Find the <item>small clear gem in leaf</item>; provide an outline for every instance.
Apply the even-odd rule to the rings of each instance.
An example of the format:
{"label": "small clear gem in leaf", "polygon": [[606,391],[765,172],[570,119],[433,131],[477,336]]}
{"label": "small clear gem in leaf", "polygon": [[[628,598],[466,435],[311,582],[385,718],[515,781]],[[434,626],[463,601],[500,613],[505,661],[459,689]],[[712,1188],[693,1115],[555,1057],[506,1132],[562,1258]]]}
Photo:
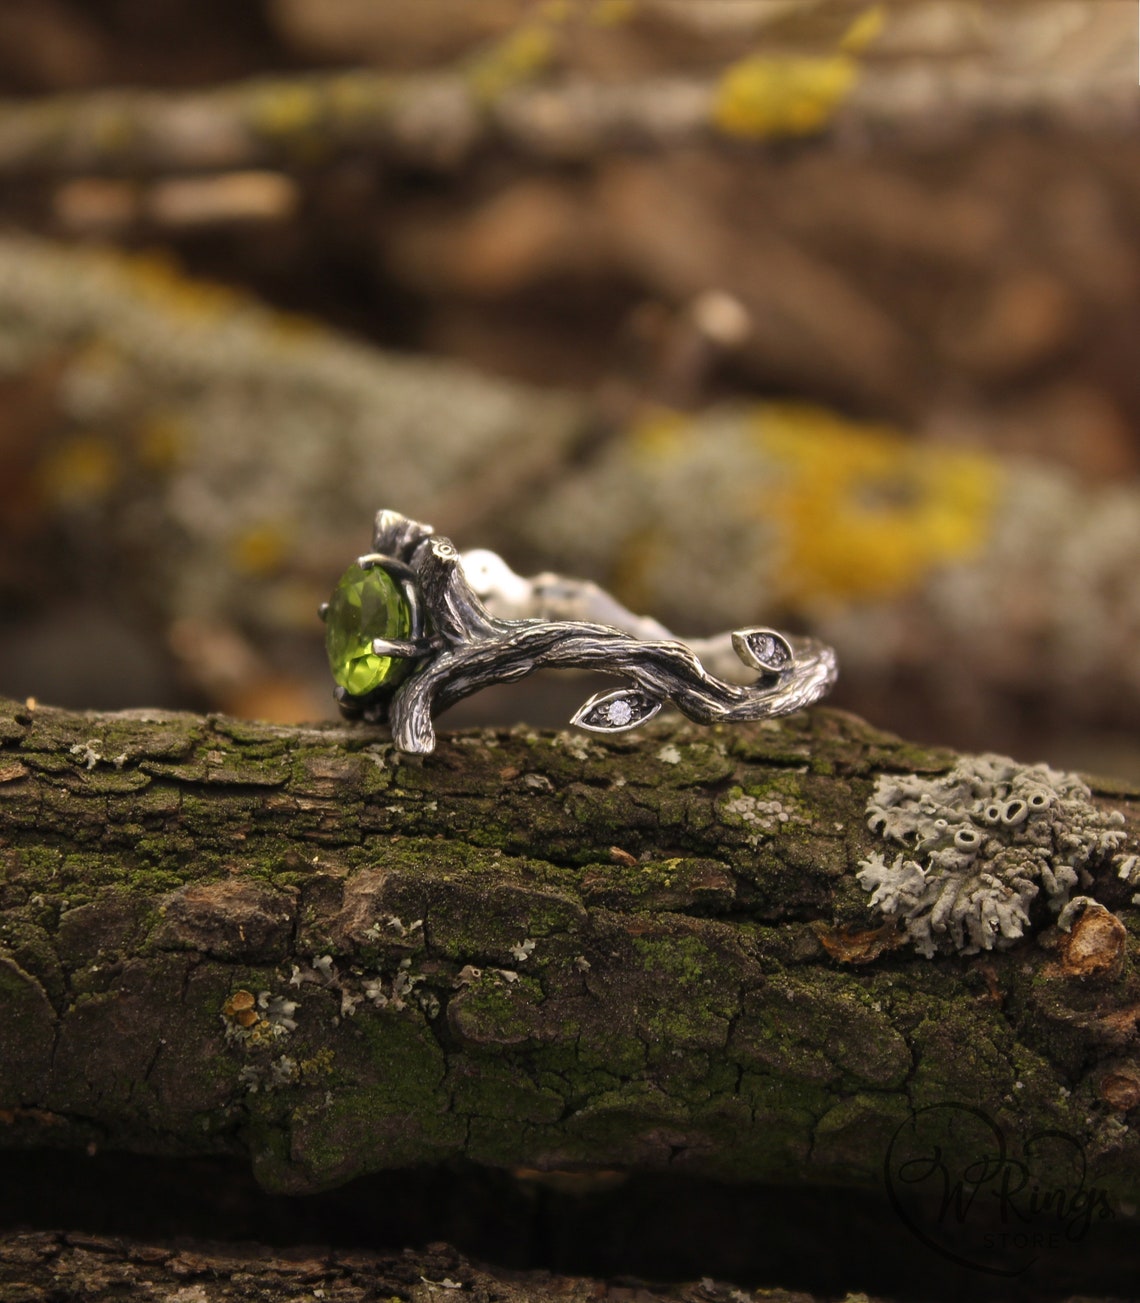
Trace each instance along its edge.
{"label": "small clear gem in leaf", "polygon": [[595,732],[617,732],[632,728],[648,720],[658,712],[663,704],[662,700],[639,689],[629,688],[595,696],[585,703],[573,717],[571,722],[579,727]]}
{"label": "small clear gem in leaf", "polygon": [[762,671],[781,672],[792,667],[794,654],[790,645],[784,636],[776,631],[760,628],[737,630],[732,635],[733,646],[741,660],[751,667]]}

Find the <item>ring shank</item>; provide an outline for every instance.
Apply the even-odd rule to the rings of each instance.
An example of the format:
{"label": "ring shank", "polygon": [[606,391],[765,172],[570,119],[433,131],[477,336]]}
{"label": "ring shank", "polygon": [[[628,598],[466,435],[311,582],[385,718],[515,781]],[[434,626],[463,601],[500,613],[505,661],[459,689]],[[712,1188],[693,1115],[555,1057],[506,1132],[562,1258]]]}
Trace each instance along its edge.
{"label": "ring shank", "polygon": [[[744,685],[754,681],[757,673],[741,662],[733,646],[731,632],[703,638],[681,638],[653,618],[635,615],[593,581],[574,579],[547,571],[530,579],[517,575],[497,553],[482,548],[460,553],[460,560],[471,586],[493,615],[501,619],[538,619],[551,622],[583,622],[607,625],[646,641],[679,641],[690,648],[709,672],[731,683]],[[785,635],[797,659],[817,656],[825,647],[815,639],[793,635]]]}

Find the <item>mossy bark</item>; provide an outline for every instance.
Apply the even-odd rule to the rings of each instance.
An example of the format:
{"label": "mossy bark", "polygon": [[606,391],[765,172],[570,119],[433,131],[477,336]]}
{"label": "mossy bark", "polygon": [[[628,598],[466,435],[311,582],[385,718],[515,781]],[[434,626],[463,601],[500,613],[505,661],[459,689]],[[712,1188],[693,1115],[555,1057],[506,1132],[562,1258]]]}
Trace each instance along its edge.
{"label": "mossy bark", "polygon": [[[0,702],[0,1144],[101,1145],[163,1154],[240,1153],[267,1188],[298,1192],[330,1187],[365,1172],[460,1158],[498,1167],[664,1170],[734,1180],[880,1185],[886,1153],[915,1110],[946,1104],[982,1111],[1012,1144],[1052,1128],[1077,1141],[1098,1184],[1122,1197],[1140,1190],[1140,1149],[1127,1120],[1140,1095],[1135,1039],[1140,1010],[1140,919],[1108,864],[1091,891],[1124,921],[1117,962],[1077,968],[1046,916],[1033,937],[1002,953],[923,960],[870,907],[853,869],[876,844],[863,815],[877,772],[936,773],[953,765],[953,753],[907,744],[841,712],[822,710],[759,725],[704,729],[669,720],[605,741],[523,730],[444,736],[431,758],[398,756],[382,731],[365,727],[288,728],[162,712],[87,716]],[[923,1135],[954,1150],[974,1142],[950,1116],[930,1111]],[[1130,850],[1138,846],[1140,795],[1117,788],[1095,798],[1126,813]]]}

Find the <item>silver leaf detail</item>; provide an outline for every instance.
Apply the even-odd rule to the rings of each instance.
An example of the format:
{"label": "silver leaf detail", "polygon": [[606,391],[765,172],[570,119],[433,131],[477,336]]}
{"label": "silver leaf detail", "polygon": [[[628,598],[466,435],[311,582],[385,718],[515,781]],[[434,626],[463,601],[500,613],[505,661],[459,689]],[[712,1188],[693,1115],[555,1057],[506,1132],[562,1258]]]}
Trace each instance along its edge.
{"label": "silver leaf detail", "polygon": [[637,688],[628,688],[592,696],[576,713],[571,720],[572,724],[590,731],[609,733],[624,731],[642,724],[658,713],[664,703],[662,699],[651,695]]}
{"label": "silver leaf detail", "polygon": [[732,632],[733,646],[739,658],[747,665],[760,671],[782,673],[793,667],[794,653],[786,638],[777,631],[765,628],[749,628]]}

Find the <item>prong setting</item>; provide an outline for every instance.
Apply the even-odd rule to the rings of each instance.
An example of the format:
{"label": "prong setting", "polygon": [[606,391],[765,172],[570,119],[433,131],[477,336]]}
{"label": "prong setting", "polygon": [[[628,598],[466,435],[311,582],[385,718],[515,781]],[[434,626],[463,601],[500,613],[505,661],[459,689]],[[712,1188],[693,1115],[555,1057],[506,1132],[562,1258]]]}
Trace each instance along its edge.
{"label": "prong setting", "polygon": [[413,659],[421,656],[432,650],[432,645],[429,641],[391,640],[377,638],[372,641],[371,647],[374,653],[379,656]]}

